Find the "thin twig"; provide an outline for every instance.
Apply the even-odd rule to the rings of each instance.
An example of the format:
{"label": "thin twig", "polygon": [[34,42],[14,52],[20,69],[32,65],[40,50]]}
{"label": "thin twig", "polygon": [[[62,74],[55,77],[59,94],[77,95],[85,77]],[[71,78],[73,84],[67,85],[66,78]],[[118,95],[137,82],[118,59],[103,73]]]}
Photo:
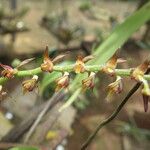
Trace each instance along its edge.
{"label": "thin twig", "polygon": [[139,87],[140,87],[141,83],[137,83],[137,84],[133,86],[133,87],[129,92],[127,95],[123,100],[118,106],[117,108],[108,118],[101,122],[99,124],[93,133],[92,133],[81,147],[81,150],[85,150],[93,140],[101,128],[106,125],[114,119],[126,103],[129,99],[136,91]]}
{"label": "thin twig", "polygon": [[[30,129],[27,133],[24,140],[24,143],[27,143],[29,139],[35,130],[37,126],[40,122],[45,114],[46,114],[53,102],[51,99],[50,99],[47,104],[48,105],[45,105],[44,109],[41,111],[37,117],[37,118],[33,124]],[[53,98],[57,97],[62,93],[60,92],[59,92],[55,94],[54,93]]]}

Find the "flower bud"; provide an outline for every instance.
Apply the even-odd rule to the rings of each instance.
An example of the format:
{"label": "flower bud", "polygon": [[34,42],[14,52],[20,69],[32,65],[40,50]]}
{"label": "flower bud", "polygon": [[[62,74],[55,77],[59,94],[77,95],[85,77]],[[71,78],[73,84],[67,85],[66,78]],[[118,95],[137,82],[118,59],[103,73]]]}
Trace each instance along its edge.
{"label": "flower bud", "polygon": [[119,76],[118,75],[116,81],[110,84],[109,83],[107,90],[108,88],[108,94],[106,99],[109,101],[110,100],[111,100],[114,94],[118,94],[122,92],[123,88],[122,82],[122,78]]}
{"label": "flower bud", "polygon": [[33,91],[33,90],[37,85],[38,80],[38,76],[36,75],[34,75],[33,78],[25,81],[24,80],[22,84],[23,88],[23,93],[29,92]]}
{"label": "flower bud", "polygon": [[82,84],[83,90],[89,89],[93,89],[94,88],[94,84],[95,76],[96,75],[95,72],[91,72],[88,78],[87,78],[83,80],[82,79]]}
{"label": "flower bud", "polygon": [[60,89],[67,88],[69,84],[69,73],[67,72],[65,72],[63,76],[57,79],[56,82],[57,85],[55,90],[56,92],[60,90]]}
{"label": "flower bud", "polygon": [[14,77],[14,75],[17,71],[18,70],[14,69],[11,67],[7,65],[0,64],[0,66],[4,69],[1,73],[2,76],[7,78],[10,79]]}

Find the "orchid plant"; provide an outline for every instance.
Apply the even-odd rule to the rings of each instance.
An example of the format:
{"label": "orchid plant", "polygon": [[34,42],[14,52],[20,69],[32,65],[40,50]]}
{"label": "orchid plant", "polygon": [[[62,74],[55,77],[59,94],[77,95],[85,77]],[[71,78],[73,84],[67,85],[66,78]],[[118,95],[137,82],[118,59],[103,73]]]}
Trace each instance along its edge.
{"label": "orchid plant", "polygon": [[[81,91],[85,91],[88,89],[93,89],[94,87],[96,75],[99,71],[109,75],[111,77],[116,77],[115,81],[109,84],[107,88],[108,92],[106,99],[110,102],[112,95],[121,93],[123,88],[122,80],[126,77],[130,78],[131,80],[135,80],[137,83],[124,99],[113,113],[107,118],[99,124],[93,133],[89,137],[82,146],[80,150],[85,150],[94,138],[99,130],[113,120],[128,100],[137,89],[142,85],[141,93],[143,97],[144,106],[144,110],[146,113],[148,109],[148,105],[150,94],[150,90],[148,82],[150,79],[150,75],[146,73],[149,71],[150,61],[148,58],[145,61],[134,68],[122,69],[117,68],[118,63],[122,63],[126,61],[119,58],[116,52],[126,41],[131,35],[145,23],[150,20],[150,2],[146,4],[132,15],[126,19],[123,23],[117,26],[116,28],[104,42],[96,49],[92,55],[84,57],[82,56],[78,56],[76,62],[70,65],[62,65],[56,64],[66,56],[64,55],[60,55],[53,59],[49,57],[48,50],[48,46],[46,46],[46,50],[44,51],[42,64],[38,67],[30,70],[20,70],[20,66],[24,65],[33,59],[26,60],[21,63],[18,67],[14,68],[5,64],[0,64],[0,67],[3,69],[1,73],[0,82],[0,99],[7,94],[4,88],[6,82],[15,78],[21,78],[29,76],[30,78],[27,80],[23,81],[22,86],[24,93],[31,92],[37,87],[37,83],[40,82],[39,77],[39,73],[46,73],[51,74],[54,72],[58,72],[63,74],[56,79],[56,93],[60,90],[65,89],[65,90],[69,88],[76,91],[72,95],[70,99],[66,103],[63,108],[65,108],[71,104],[76,98],[80,93]],[[70,83],[70,73],[76,73],[75,79]],[[78,83],[81,83],[82,87],[79,87]],[[88,78],[86,75],[84,74],[88,74]]]}

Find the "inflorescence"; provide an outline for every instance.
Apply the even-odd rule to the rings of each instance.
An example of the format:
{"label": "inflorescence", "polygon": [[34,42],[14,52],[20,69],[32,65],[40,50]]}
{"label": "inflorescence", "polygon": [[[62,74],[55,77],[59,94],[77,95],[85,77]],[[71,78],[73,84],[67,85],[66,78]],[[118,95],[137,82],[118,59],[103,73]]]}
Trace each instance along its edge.
{"label": "inflorescence", "polygon": [[71,72],[75,72],[76,74],[88,72],[88,77],[82,80],[82,88],[84,91],[88,89],[93,89],[94,87],[94,83],[96,74],[100,71],[105,73],[111,76],[114,76],[116,79],[113,83],[109,84],[107,89],[108,91],[107,100],[110,100],[114,94],[118,94],[122,92],[123,87],[122,82],[122,77],[124,76],[128,76],[135,80],[135,81],[143,83],[142,84],[142,88],[141,92],[143,97],[144,107],[145,113],[148,109],[148,103],[150,95],[150,91],[148,83],[149,78],[150,80],[150,75],[145,75],[145,74],[148,69],[150,64],[149,60],[144,61],[143,63],[135,68],[127,69],[117,69],[117,64],[125,62],[126,61],[117,57],[116,53],[107,61],[105,65],[86,65],[85,63],[94,58],[92,55],[84,57],[80,56],[78,56],[75,64],[62,66],[63,65],[55,65],[65,57],[65,55],[60,55],[52,59],[49,56],[48,50],[48,46],[46,46],[46,50],[44,52],[43,58],[43,62],[40,67],[30,70],[19,70],[19,67],[20,67],[28,63],[34,59],[30,58],[32,59],[23,60],[18,67],[14,68],[10,66],[6,65],[0,63],[0,67],[4,68],[1,72],[0,83],[0,99],[7,94],[3,89],[3,84],[10,79],[12,79],[16,77],[21,77],[32,76],[31,79],[30,79],[23,81],[22,85],[23,89],[23,93],[30,92],[34,90],[37,86],[38,81],[39,79],[38,74],[44,72],[48,72],[50,73],[54,71],[61,72],[62,72],[62,76],[57,79],[56,82],[56,92],[62,89],[64,89],[68,88],[69,84],[70,74]]}

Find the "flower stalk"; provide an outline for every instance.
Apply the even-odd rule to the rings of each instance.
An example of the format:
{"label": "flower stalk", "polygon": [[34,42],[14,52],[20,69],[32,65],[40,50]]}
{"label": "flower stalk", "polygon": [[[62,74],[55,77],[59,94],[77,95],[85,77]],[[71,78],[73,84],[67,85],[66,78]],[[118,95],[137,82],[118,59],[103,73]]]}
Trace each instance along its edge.
{"label": "flower stalk", "polygon": [[144,99],[144,107],[146,112],[148,108],[148,99],[150,96],[150,91],[148,83],[148,81],[146,80],[150,79],[150,75],[145,75],[145,73],[149,67],[150,62],[149,60],[143,61],[145,62],[135,68],[127,69],[116,69],[118,63],[122,63],[126,61],[122,59],[119,59],[116,53],[103,65],[86,65],[85,63],[94,58],[92,55],[86,56],[87,57],[78,56],[76,62],[74,63],[75,64],[62,66],[63,65],[56,65],[57,62],[61,60],[66,56],[64,55],[59,55],[53,59],[49,58],[48,47],[47,45],[43,55],[43,63],[37,68],[29,70],[25,70],[21,71],[18,69],[19,67],[28,63],[34,59],[28,59],[23,61],[18,67],[18,68],[13,68],[10,66],[4,65],[0,63],[0,67],[3,69],[1,73],[2,77],[0,77],[0,86],[2,87],[3,84],[8,80],[16,77],[20,77],[33,76],[30,79],[23,81],[22,85],[23,87],[23,91],[24,93],[33,91],[37,86],[38,80],[38,74],[42,73],[43,72],[51,73],[54,71],[63,73],[63,75],[56,80],[56,88],[55,90],[56,92],[62,89],[68,89],[69,83],[69,76],[71,72],[73,72],[77,74],[80,73],[88,73],[88,77],[82,80],[82,87],[83,91],[94,88],[94,83],[95,77],[97,72],[102,72],[111,76],[115,76],[116,77],[116,81],[108,85],[108,94],[107,99],[111,99],[112,95],[117,94],[119,94],[122,90],[122,77],[128,76],[132,79],[143,84],[142,94]]}
{"label": "flower stalk", "polygon": [[[14,75],[14,77],[19,78],[30,76],[37,75],[41,73],[42,73],[42,71],[40,67],[37,67],[37,68],[29,70],[18,70]],[[53,71],[60,72],[66,72],[64,71],[70,72],[74,72],[74,64],[72,65],[67,65],[63,66],[57,65],[53,67]],[[130,69],[115,69],[116,76],[117,75],[118,75],[122,77],[130,77],[130,73],[133,68],[128,68]],[[86,71],[89,72],[96,72],[101,71],[104,65],[85,65]],[[4,77],[0,77],[0,83],[1,85],[5,83],[5,82],[9,80],[8,78]],[[143,76],[146,80],[150,80],[150,75],[145,75]]]}

